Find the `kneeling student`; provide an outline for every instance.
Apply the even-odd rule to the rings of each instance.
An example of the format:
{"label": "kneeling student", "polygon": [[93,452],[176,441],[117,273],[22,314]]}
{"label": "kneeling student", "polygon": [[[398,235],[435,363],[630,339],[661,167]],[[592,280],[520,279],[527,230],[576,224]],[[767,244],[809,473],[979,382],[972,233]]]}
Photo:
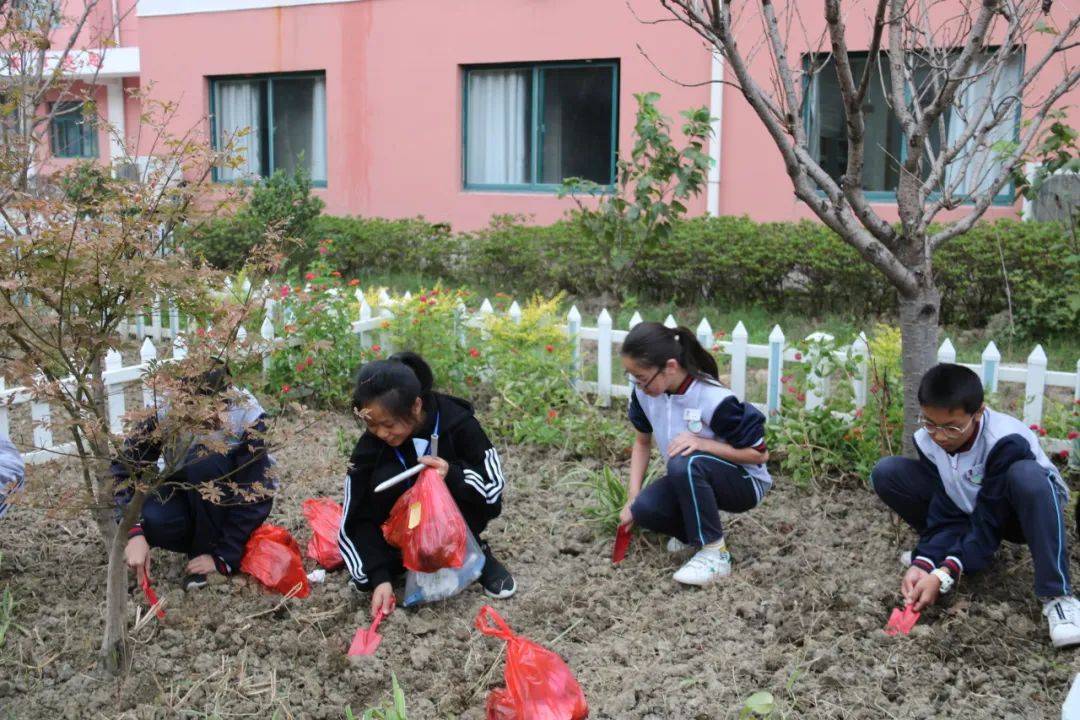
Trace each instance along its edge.
{"label": "kneeling student", "polygon": [[871,474],[872,487],[882,500],[920,534],[919,541],[910,555],[910,567],[903,576],[901,590],[906,602],[920,612],[950,590],[963,573],[977,572],[989,566],[1002,540],[1028,544],[1034,565],[1035,592],[1042,602],[1052,642],[1056,648],[1080,644],[1080,602],[1071,593],[1063,514],[1069,494],[1060,474],[1042,450],[1035,434],[1019,420],[985,407],[982,382],[974,371],[956,364],[940,364],[930,369],[921,380],[918,396],[922,414],[921,427],[913,436],[919,458],[887,457],[878,462]]}
{"label": "kneeling student", "polygon": [[220,410],[204,433],[165,444],[154,434],[159,422],[168,415],[168,406],[159,410],[157,416],[146,421],[126,440],[123,455],[112,463],[112,473],[117,482],[116,501],[118,520],[134,494],[131,477],[163,458],[167,467],[178,469],[145,498],[139,521],[131,528],[125,552],[127,563],[141,577],[150,569],[150,548],[159,548],[188,555],[184,590],[204,588],[211,573],[227,575],[237,572],[249,536],[269,515],[276,483],[271,472],[273,460],[264,447],[265,412],[250,392],[231,387],[227,366],[220,364],[194,380],[200,384],[199,392],[220,399]]}

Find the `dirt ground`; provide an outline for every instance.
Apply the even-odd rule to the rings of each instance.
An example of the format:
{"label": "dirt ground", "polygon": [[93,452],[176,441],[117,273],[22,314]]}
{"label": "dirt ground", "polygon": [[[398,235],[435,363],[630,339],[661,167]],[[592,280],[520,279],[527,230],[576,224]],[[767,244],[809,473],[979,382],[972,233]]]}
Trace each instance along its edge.
{"label": "dirt ground", "polygon": [[[636,536],[628,558],[617,568],[609,563],[610,538],[598,536],[582,516],[589,492],[562,479],[572,467],[531,448],[503,450],[507,486],[504,516],[494,523],[488,539],[519,579],[519,593],[495,606],[515,630],[558,651],[568,662],[587,694],[592,718],[670,720],[736,717],[746,697],[761,689],[775,694],[778,718],[1057,718],[1071,677],[1080,670],[1080,654],[1053,650],[1031,589],[1032,571],[1024,548],[1006,547],[995,570],[962,583],[951,607],[930,611],[909,638],[888,638],[881,629],[894,602],[901,570],[896,555],[911,539],[864,488],[806,492],[779,480],[761,507],[727,522],[735,567],[733,576],[707,589],[682,589],[670,579],[681,558],[666,555],[657,536]],[[343,718],[347,705],[357,712],[388,698],[392,671],[404,688],[411,720],[442,718],[481,720],[488,689],[502,683],[502,644],[475,631],[472,620],[486,599],[477,587],[440,605],[396,613],[382,626],[383,642],[374,659],[350,660],[344,653],[354,630],[367,619],[367,602],[348,591],[343,573],[334,573],[305,600],[280,601],[241,577],[186,596],[178,587],[184,565],[178,556],[155,555],[155,584],[168,601],[165,621],[152,620],[133,634],[133,667],[121,683],[98,674],[95,660],[103,618],[104,556],[94,528],[83,517],[56,507],[70,505],[79,481],[70,467],[34,467],[27,497],[0,524],[0,591],[9,586],[15,602],[14,622],[0,651],[0,718]],[[299,503],[312,495],[340,498],[345,459],[337,451],[336,427],[352,429],[347,418],[324,414],[299,445],[278,453],[283,482],[271,520],[288,527],[304,547],[309,536]],[[129,607],[133,619],[141,595]]]}

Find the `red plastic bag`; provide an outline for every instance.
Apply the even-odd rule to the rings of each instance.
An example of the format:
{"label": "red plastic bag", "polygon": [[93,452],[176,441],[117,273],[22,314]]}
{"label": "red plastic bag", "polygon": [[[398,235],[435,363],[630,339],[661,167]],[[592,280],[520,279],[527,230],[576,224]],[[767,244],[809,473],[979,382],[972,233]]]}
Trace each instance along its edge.
{"label": "red plastic bag", "polygon": [[416,483],[397,499],[381,529],[388,544],[401,549],[403,566],[416,572],[431,573],[446,568],[461,568],[466,556],[467,526],[454,500],[438,472],[430,468],[422,471]]}
{"label": "red plastic bag", "polygon": [[289,532],[283,528],[265,522],[255,530],[248,539],[240,567],[241,571],[251,575],[269,588],[284,595],[288,594],[299,584],[300,588],[293,596],[303,598],[310,594],[310,585],[305,573],[299,545]]}
{"label": "red plastic bag", "polygon": [[312,537],[307,546],[307,556],[328,570],[335,570],[344,565],[338,543],[338,536],[343,510],[339,504],[328,498],[308,499],[302,503],[302,511],[313,531]]}
{"label": "red plastic bag", "polygon": [[504,676],[506,687],[493,690],[488,698],[486,720],[582,720],[588,716],[587,703],[580,686],[563,660],[555,653],[523,637],[514,634],[493,608],[484,605],[476,617],[476,627],[483,633],[507,641],[507,658]]}

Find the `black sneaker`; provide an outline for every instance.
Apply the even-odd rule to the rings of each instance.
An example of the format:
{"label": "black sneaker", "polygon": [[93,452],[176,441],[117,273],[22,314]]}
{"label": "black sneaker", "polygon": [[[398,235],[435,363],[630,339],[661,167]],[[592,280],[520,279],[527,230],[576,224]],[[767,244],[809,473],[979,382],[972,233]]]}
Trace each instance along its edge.
{"label": "black sneaker", "polygon": [[511,597],[516,591],[516,582],[511,574],[502,563],[495,558],[487,542],[482,541],[480,544],[486,560],[479,580],[487,596],[498,599],[505,599]]}
{"label": "black sneaker", "polygon": [[208,585],[208,580],[205,574],[192,573],[187,575],[182,582],[182,586],[185,591],[190,591],[202,589]]}

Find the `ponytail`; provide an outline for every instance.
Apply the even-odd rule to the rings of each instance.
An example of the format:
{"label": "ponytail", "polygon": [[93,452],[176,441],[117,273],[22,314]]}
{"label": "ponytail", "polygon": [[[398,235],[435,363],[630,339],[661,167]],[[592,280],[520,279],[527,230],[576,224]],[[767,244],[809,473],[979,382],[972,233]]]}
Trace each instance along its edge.
{"label": "ponytail", "polygon": [[410,417],[416,398],[426,398],[431,392],[433,385],[433,375],[429,365],[418,354],[411,352],[400,352],[386,359],[369,362],[359,370],[351,404],[358,411],[377,403],[393,416],[402,420]]}
{"label": "ponytail", "polygon": [[717,379],[719,371],[715,358],[705,349],[689,329],[682,326],[671,328],[656,322],[642,322],[630,330],[622,345],[621,354],[644,366],[659,368],[665,366],[668,360],[675,359],[691,375],[701,378]]}

